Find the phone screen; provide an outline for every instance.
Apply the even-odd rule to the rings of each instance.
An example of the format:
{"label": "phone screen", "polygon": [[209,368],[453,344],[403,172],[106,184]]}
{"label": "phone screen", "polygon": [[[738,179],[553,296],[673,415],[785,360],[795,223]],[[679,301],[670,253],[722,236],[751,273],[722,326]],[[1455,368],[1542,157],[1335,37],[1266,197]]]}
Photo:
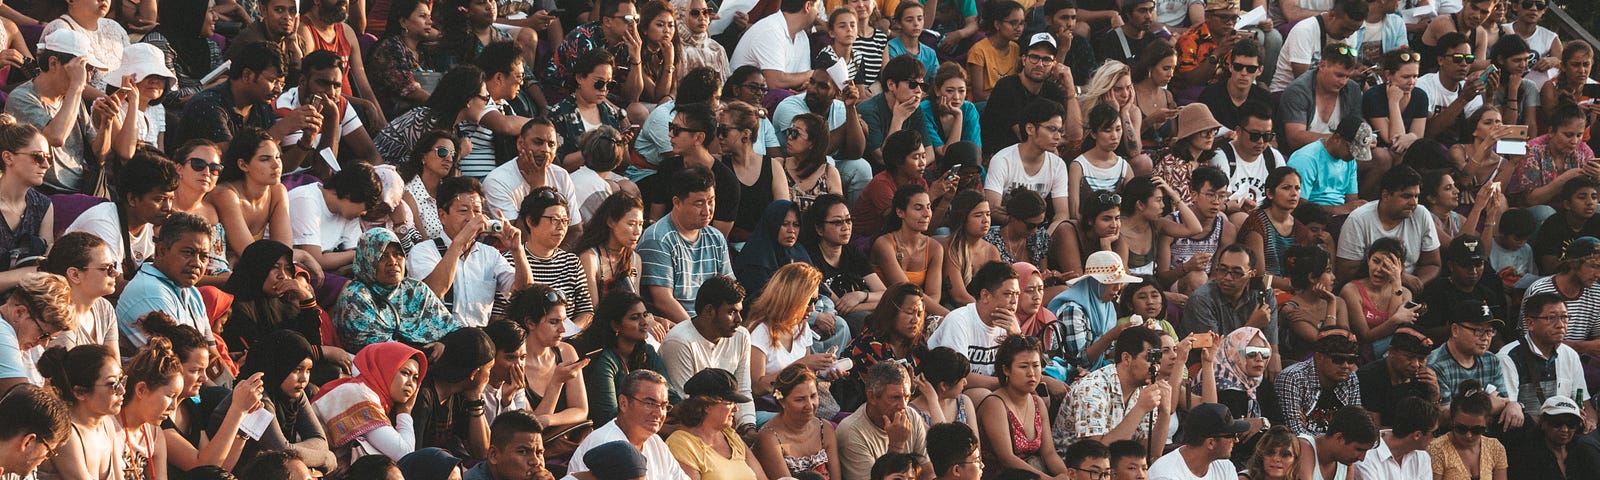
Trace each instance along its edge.
{"label": "phone screen", "polygon": [[1583,85],[1583,96],[1591,98],[1600,98],[1600,84],[1592,83]]}

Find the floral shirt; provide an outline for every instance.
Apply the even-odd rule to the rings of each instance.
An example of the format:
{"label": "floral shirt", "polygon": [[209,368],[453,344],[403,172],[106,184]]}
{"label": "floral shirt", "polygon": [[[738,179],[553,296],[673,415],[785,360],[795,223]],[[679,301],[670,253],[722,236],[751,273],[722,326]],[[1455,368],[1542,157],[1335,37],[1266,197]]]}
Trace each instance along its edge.
{"label": "floral shirt", "polygon": [[424,67],[418,52],[407,48],[399,36],[391,36],[379,42],[373,49],[369,57],[368,74],[372,87],[380,103],[387,106],[384,110],[397,114],[403,111],[390,110],[402,102],[406,102],[405,97],[421,87],[415,77],[414,72],[423,71]]}
{"label": "floral shirt", "polygon": [[574,76],[570,69],[584,54],[596,48],[605,48],[611,51],[615,57],[613,64],[617,66],[613,74],[615,79],[627,78],[630,65],[636,65],[627,50],[619,43],[614,45],[607,41],[599,22],[592,22],[575,27],[557,48],[555,59],[545,71],[545,85],[565,92],[570,90],[570,82]]}
{"label": "floral shirt", "polygon": [[[998,225],[991,227],[988,233],[982,239],[997,247],[1000,253],[1001,260],[1007,263],[1026,262],[1036,265],[1044,265],[1046,256],[1049,250],[1051,235],[1045,228],[1036,229],[1026,240],[1027,252],[1020,252],[1014,253],[1007,250],[1001,231],[1003,227]],[[1023,254],[1026,258],[1018,258],[1018,254]]]}
{"label": "floral shirt", "polygon": [[864,375],[870,366],[881,361],[891,361],[904,360],[910,362],[910,366],[914,372],[920,363],[919,359],[927,350],[925,339],[919,339],[916,345],[911,348],[912,352],[903,352],[898,357],[892,352],[889,344],[879,340],[873,332],[869,330],[863,332],[850,343],[845,352],[845,356],[851,360],[854,366],[851,370],[851,375],[864,379]]}
{"label": "floral shirt", "polygon": [[682,53],[686,69],[693,69],[701,67],[710,68],[721,74],[724,79],[731,73],[728,55],[723,46],[710,38],[707,34],[691,34],[683,35]]}
{"label": "floral shirt", "polygon": [[1287,427],[1297,434],[1322,434],[1326,432],[1329,421],[1336,410],[1345,406],[1360,406],[1361,402],[1358,378],[1354,375],[1330,389],[1322,386],[1315,368],[1314,359],[1308,359],[1286,367],[1274,381],[1276,390]]}
{"label": "floral shirt", "polygon": [[1177,193],[1184,204],[1194,204],[1190,187],[1192,174],[1198,162],[1190,161],[1169,153],[1160,159],[1154,167],[1152,175],[1163,179]]}
{"label": "floral shirt", "polygon": [[[1141,395],[1144,387],[1140,387],[1123,401],[1124,395],[1115,365],[1107,365],[1088,374],[1071,385],[1068,400],[1061,404],[1052,434],[1056,445],[1069,445],[1084,438],[1106,434],[1121,423]],[[1147,421],[1141,421],[1134,435],[1135,441],[1149,437],[1151,424]]]}
{"label": "floral shirt", "polygon": [[1551,136],[1547,134],[1530,140],[1527,145],[1528,153],[1522,162],[1517,165],[1506,189],[1506,193],[1525,194],[1554,181],[1557,176],[1566,171],[1579,168],[1587,162],[1595,158],[1594,151],[1585,143],[1580,143],[1577,149],[1565,158],[1554,158],[1546,153]]}
{"label": "floral shirt", "polygon": [[[549,119],[555,124],[557,132],[563,139],[557,153],[558,159],[578,150],[580,136],[588,130],[578,109],[576,96],[569,96],[556,104],[550,107]],[[600,123],[621,130],[623,129],[624,112],[619,108],[613,105],[608,101],[603,101],[598,104]]]}
{"label": "floral shirt", "polygon": [[[1199,67],[1218,45],[1216,38],[1210,33],[1207,23],[1201,23],[1198,27],[1190,29],[1175,39],[1175,46],[1178,53],[1177,73],[1187,73]],[[1225,52],[1218,57],[1226,57],[1215,65],[1210,78],[1220,78],[1224,67],[1231,55]]]}

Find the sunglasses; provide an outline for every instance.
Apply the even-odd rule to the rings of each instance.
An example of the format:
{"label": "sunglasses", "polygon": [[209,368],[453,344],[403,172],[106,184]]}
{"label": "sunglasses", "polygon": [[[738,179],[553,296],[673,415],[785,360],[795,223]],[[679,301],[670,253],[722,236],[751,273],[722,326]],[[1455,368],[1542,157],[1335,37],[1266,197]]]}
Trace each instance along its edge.
{"label": "sunglasses", "polygon": [[790,140],[796,140],[800,139],[802,135],[801,131],[795,128],[791,127],[784,130],[783,132],[786,137]]}
{"label": "sunglasses", "polygon": [[1579,428],[1582,424],[1581,420],[1565,416],[1547,417],[1541,422],[1545,425],[1554,428]]}
{"label": "sunglasses", "polygon": [[1544,2],[1522,1],[1521,6],[1525,9],[1540,10],[1544,10],[1548,4]]}
{"label": "sunglasses", "polygon": [[1455,63],[1461,64],[1465,64],[1474,62],[1476,60],[1476,56],[1473,54],[1467,53],[1469,54],[1452,54],[1447,57],[1451,58]]}
{"label": "sunglasses", "polygon": [[1398,59],[1403,63],[1414,63],[1419,62],[1423,59],[1421,53],[1409,52],[1398,54]]}
{"label": "sunglasses", "polygon": [[1346,56],[1355,57],[1358,55],[1358,51],[1354,48],[1346,46],[1339,46],[1334,50],[1337,54]]}
{"label": "sunglasses", "polygon": [[1122,198],[1119,194],[1106,192],[1108,193],[1099,193],[1098,198],[1099,202],[1104,205],[1120,205],[1122,202]]}
{"label": "sunglasses", "polygon": [[444,159],[454,159],[456,152],[453,150],[445,146],[434,146],[434,152],[437,157]]}
{"label": "sunglasses", "polygon": [[1335,364],[1348,365],[1355,365],[1359,363],[1360,359],[1358,355],[1329,355],[1329,357]]}
{"label": "sunglasses", "polygon": [[1272,351],[1270,347],[1262,347],[1246,346],[1244,349],[1244,358],[1265,360],[1271,358]]}
{"label": "sunglasses", "polygon": [[675,136],[681,133],[705,133],[705,131],[700,129],[695,129],[678,125],[679,124],[669,123],[668,127],[669,131],[669,135]]}
{"label": "sunglasses", "polygon": [[853,218],[847,217],[838,219],[831,220],[827,220],[822,223],[836,227],[840,227],[853,224]]}
{"label": "sunglasses", "polygon": [[1261,67],[1260,65],[1247,65],[1235,62],[1230,65],[1233,71],[1251,74],[1257,73]]}
{"label": "sunglasses", "polygon": [[688,14],[692,17],[696,18],[707,17],[711,17],[715,16],[717,12],[716,9],[710,8],[704,8],[702,9],[688,9]]}
{"label": "sunglasses", "polygon": [[600,91],[606,91],[617,88],[621,85],[616,81],[599,80],[595,80],[592,85],[595,90]]}
{"label": "sunglasses", "polygon": [[1483,425],[1475,426],[1458,425],[1460,424],[1454,426],[1452,430],[1457,433],[1465,435],[1469,433],[1481,436],[1487,433],[1488,427]]}
{"label": "sunglasses", "polygon": [[559,290],[552,289],[544,294],[544,300],[547,305],[565,304],[569,303],[564,294]]}
{"label": "sunglasses", "polygon": [[11,152],[17,155],[28,156],[34,159],[35,164],[41,167],[48,167],[53,161],[53,155],[47,151],[40,151],[38,152]]}
{"label": "sunglasses", "polygon": [[194,171],[199,172],[206,172],[208,169],[211,175],[220,174],[224,167],[222,163],[212,163],[200,158],[189,158],[187,161],[188,166]]}
{"label": "sunglasses", "polygon": [[626,22],[624,23],[633,24],[638,21],[638,15],[615,15],[607,17],[609,18],[618,19]]}
{"label": "sunglasses", "polygon": [[742,84],[743,87],[760,93],[764,95],[770,90],[768,86],[759,84],[752,83]]}
{"label": "sunglasses", "polygon": [[1239,131],[1245,133],[1250,142],[1272,142],[1275,138],[1275,132],[1270,131],[1260,132],[1255,132],[1242,129]]}

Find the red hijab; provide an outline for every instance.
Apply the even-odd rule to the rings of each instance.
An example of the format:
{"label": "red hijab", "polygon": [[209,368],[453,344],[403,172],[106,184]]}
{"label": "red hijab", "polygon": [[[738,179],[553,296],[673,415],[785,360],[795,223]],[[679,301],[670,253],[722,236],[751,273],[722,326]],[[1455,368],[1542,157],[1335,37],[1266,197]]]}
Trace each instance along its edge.
{"label": "red hijab", "polygon": [[[397,375],[407,360],[417,360],[419,378],[425,377],[428,361],[421,351],[400,342],[382,342],[365,347],[357,353],[353,360],[353,368],[359,373],[354,377],[341,378],[324,384],[314,400],[319,399],[325,394],[346,383],[360,383],[387,400],[390,383]],[[392,402],[384,401],[382,405],[386,413],[392,415]]]}

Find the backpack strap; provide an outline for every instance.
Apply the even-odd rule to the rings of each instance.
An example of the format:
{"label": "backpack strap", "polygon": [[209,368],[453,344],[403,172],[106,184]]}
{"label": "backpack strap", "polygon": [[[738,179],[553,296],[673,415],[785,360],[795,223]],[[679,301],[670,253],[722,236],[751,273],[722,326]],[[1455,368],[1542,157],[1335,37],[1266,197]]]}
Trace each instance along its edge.
{"label": "backpack strap", "polygon": [[1238,160],[1236,155],[1230,142],[1223,142],[1219,149],[1225,157],[1228,168],[1227,174],[1231,178],[1233,174],[1238,168]]}

